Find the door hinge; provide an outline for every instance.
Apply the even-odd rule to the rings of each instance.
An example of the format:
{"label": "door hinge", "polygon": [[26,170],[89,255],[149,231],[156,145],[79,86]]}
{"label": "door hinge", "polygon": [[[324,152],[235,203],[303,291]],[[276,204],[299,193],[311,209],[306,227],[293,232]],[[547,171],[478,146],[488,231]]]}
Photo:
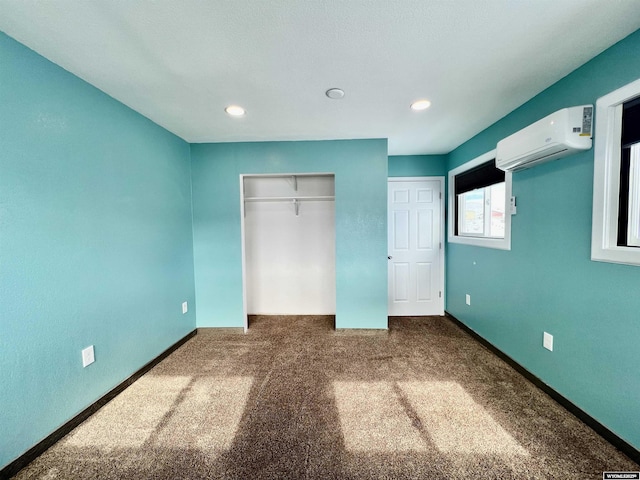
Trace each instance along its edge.
{"label": "door hinge", "polygon": [[442,296],[442,291],[439,291],[439,298],[443,297]]}
{"label": "door hinge", "polygon": [[439,199],[442,199],[442,192],[439,192]]}
{"label": "door hinge", "polygon": [[442,242],[440,242],[439,245],[439,249],[442,249]]}

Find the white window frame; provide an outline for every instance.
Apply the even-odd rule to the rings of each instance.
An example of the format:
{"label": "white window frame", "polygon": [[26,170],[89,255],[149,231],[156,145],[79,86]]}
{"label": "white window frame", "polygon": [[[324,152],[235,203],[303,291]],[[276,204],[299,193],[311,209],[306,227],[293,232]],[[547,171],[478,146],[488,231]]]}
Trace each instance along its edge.
{"label": "white window frame", "polygon": [[505,238],[475,237],[455,234],[455,176],[496,158],[496,150],[494,149],[448,172],[448,242],[505,250],[511,250],[511,214],[510,201],[512,194],[512,172],[508,171],[505,172]]}
{"label": "white window frame", "polygon": [[619,202],[619,191],[621,152],[620,143],[622,128],[622,112],[624,103],[640,96],[640,78],[598,99],[596,103],[596,112],[594,158],[594,178],[591,259],[597,261],[635,265],[640,265],[640,248],[617,245]]}

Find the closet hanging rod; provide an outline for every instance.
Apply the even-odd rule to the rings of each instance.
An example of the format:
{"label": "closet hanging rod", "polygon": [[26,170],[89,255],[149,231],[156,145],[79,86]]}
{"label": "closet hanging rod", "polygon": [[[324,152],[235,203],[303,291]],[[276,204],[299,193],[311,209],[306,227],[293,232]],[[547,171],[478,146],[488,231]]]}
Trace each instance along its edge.
{"label": "closet hanging rod", "polygon": [[278,197],[245,197],[245,202],[269,202],[296,201],[334,201],[336,197],[332,196],[282,196]]}

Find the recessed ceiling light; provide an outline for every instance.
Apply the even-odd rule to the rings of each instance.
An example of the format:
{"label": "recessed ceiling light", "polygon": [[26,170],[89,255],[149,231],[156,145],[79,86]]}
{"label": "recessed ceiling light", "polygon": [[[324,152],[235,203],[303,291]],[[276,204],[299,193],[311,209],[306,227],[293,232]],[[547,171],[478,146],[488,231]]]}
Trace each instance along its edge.
{"label": "recessed ceiling light", "polygon": [[225,108],[225,112],[230,115],[236,117],[242,116],[246,114],[245,109],[237,105],[230,105]]}
{"label": "recessed ceiling light", "polygon": [[344,97],[345,93],[342,89],[336,88],[329,88],[325,93],[328,98],[333,99],[341,99]]}
{"label": "recessed ceiling light", "polygon": [[431,103],[429,100],[423,99],[415,102],[411,104],[410,108],[413,110],[417,111],[424,110],[430,107]]}

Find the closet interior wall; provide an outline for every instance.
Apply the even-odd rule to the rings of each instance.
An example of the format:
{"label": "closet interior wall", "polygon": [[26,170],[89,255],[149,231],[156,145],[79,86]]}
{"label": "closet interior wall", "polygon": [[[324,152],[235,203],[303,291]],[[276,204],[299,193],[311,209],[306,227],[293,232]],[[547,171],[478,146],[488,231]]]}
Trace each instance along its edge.
{"label": "closet interior wall", "polygon": [[286,175],[245,175],[241,177],[244,212],[244,262],[246,315],[334,315],[336,307],[335,254],[335,180],[332,174]]}

